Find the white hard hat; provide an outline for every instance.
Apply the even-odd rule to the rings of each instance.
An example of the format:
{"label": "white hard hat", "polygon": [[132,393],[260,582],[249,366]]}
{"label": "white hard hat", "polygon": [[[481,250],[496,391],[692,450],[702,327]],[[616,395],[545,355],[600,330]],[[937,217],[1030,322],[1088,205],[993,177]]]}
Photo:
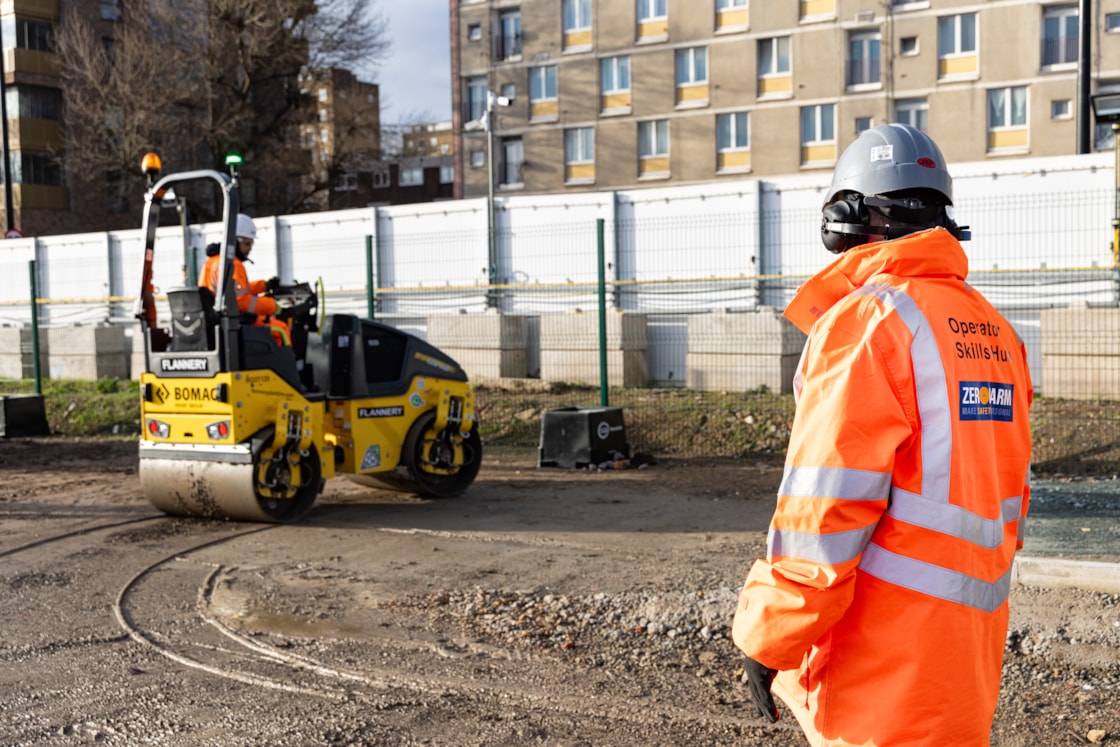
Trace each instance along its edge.
{"label": "white hard hat", "polygon": [[236,235],[239,239],[243,238],[255,240],[257,236],[255,225],[253,219],[249,216],[243,213],[237,215]]}

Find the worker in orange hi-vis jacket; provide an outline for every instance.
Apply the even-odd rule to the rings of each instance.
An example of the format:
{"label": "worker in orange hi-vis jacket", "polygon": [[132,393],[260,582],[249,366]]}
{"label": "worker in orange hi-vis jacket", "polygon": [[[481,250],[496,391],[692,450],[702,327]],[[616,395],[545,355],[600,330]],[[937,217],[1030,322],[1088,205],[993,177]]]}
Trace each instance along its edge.
{"label": "worker in orange hi-vis jacket", "polygon": [[[242,314],[251,319],[254,325],[268,326],[278,344],[291,346],[290,328],[286,321],[276,318],[277,302],[269,294],[275,291],[279,284],[278,278],[273,277],[267,281],[249,281],[244,264],[248,260],[256,238],[255,222],[248,215],[238,214],[236,227],[237,243],[233,265],[233,274],[238,308]],[[200,286],[208,288],[216,295],[221,268],[221,253],[219,244],[211,244],[207,249],[207,257],[199,282]]]}
{"label": "worker in orange hi-vis jacket", "polygon": [[733,640],[747,657],[744,667],[751,697],[764,718],[779,719],[771,693],[777,694],[815,747],[988,746],[999,690],[1013,556],[1022,545],[1029,499],[1031,437],[1028,416],[1033,392],[1025,348],[1011,324],[966,281],[968,262],[960,242],[968,233],[951,219],[952,182],[939,148],[923,131],[893,123],[865,131],[840,157],[823,207],[822,235],[827,248],[840,256],[800,289],[784,314],[809,335],[794,381],[797,408],[765,558],[754,563],[741,590],[733,625]]}

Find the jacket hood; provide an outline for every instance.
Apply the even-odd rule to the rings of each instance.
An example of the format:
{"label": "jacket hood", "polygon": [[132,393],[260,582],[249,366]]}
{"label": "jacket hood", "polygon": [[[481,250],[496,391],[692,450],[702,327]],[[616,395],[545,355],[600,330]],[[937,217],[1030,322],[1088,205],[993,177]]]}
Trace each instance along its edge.
{"label": "jacket hood", "polygon": [[934,228],[893,240],[862,245],[847,251],[801,286],[784,313],[787,318],[806,334],[818,318],[844,297],[866,284],[874,277],[882,274],[900,277],[934,277],[966,279],[968,271],[968,260],[958,240],[943,228]]}

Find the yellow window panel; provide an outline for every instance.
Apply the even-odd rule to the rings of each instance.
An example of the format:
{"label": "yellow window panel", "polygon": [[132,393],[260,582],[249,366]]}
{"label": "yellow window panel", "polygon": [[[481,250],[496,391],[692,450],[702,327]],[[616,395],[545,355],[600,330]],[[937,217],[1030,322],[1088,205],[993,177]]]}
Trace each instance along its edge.
{"label": "yellow window panel", "polygon": [[1028,130],[1024,128],[1020,129],[999,130],[989,132],[989,149],[993,150],[1011,148],[1025,148],[1028,144]]}
{"label": "yellow window panel", "polygon": [[835,14],[836,10],[835,0],[801,0],[801,17],[826,14]]}
{"label": "yellow window panel", "polygon": [[582,30],[565,33],[563,37],[563,49],[573,48],[590,47],[592,44],[592,32],[589,28],[588,30]]}
{"label": "yellow window panel", "polygon": [[627,109],[631,108],[631,94],[628,92],[622,93],[603,95],[601,98],[601,106],[602,110]]}
{"label": "yellow window panel", "polygon": [[751,163],[750,151],[727,151],[718,154],[717,167],[719,170],[740,169],[745,169],[750,167]]}
{"label": "yellow window panel", "polygon": [[547,101],[532,102],[530,106],[530,118],[535,119],[549,117],[553,118],[558,116],[558,100],[545,100]]}
{"label": "yellow window panel", "polygon": [[802,163],[807,163],[836,160],[836,148],[835,144],[820,144],[816,145],[802,146],[801,151],[801,157]]}
{"label": "yellow window panel", "polygon": [[939,72],[942,77],[949,76],[974,74],[978,74],[978,57],[974,55],[961,57],[941,58],[939,65]]}
{"label": "yellow window panel", "polygon": [[578,180],[593,180],[595,176],[595,168],[594,163],[587,163],[585,164],[571,164],[566,166],[565,173],[565,178],[567,181]]}
{"label": "yellow window panel", "polygon": [[21,209],[65,210],[69,208],[67,188],[59,186],[18,184],[13,184],[13,208]]}
{"label": "yellow window panel", "polygon": [[663,37],[668,35],[668,19],[657,19],[659,20],[646,21],[638,24],[638,33],[639,41],[652,38]]}
{"label": "yellow window panel", "polygon": [[792,76],[783,76],[781,77],[767,77],[759,79],[759,95],[766,95],[792,92]]}
{"label": "yellow window panel", "polygon": [[717,31],[729,28],[749,27],[749,13],[747,8],[737,8],[718,12],[717,16],[716,27]]}
{"label": "yellow window panel", "polygon": [[707,85],[696,85],[677,87],[677,103],[692,103],[696,102],[707,101],[709,97],[709,90]]}
{"label": "yellow window panel", "polygon": [[652,157],[640,159],[639,168],[639,176],[669,172],[670,164],[669,157]]}

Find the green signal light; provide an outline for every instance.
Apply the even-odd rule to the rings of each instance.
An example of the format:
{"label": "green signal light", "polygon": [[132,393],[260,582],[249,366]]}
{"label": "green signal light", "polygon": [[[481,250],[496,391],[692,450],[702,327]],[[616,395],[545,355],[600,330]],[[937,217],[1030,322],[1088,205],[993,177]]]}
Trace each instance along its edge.
{"label": "green signal light", "polygon": [[229,153],[225,158],[225,164],[228,166],[237,165],[241,165],[243,161],[242,157],[238,154],[234,153]]}

